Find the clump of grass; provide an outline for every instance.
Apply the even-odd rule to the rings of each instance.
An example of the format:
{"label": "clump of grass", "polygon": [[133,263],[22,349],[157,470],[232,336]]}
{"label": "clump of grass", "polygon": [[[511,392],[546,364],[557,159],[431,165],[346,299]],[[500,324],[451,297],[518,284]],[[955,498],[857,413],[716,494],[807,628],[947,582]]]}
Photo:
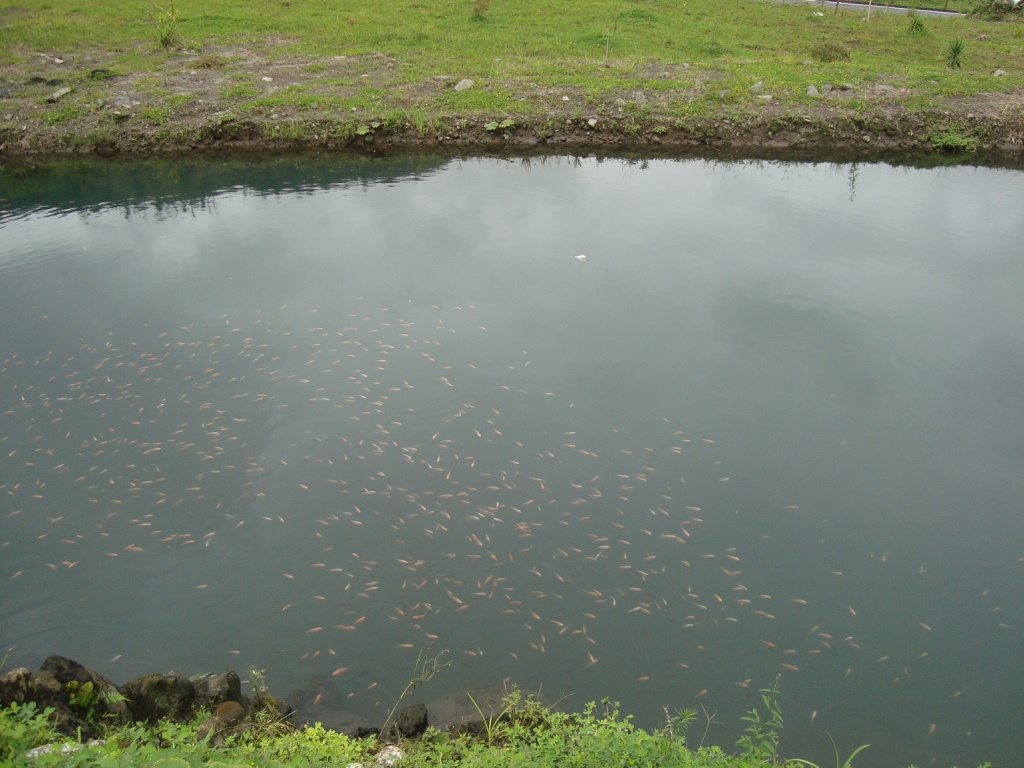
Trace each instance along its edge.
{"label": "clump of grass", "polygon": [[490,8],[491,0],[473,0],[473,6],[472,17],[478,19],[483,18],[486,13]]}
{"label": "clump of grass", "polygon": [[178,33],[178,26],[179,18],[172,0],[167,9],[158,5],[154,6],[159,10],[156,17],[158,32],[158,40],[161,46],[166,49],[177,47],[180,43],[181,39]]}
{"label": "clump of grass", "polygon": [[948,42],[945,54],[946,65],[951,69],[958,69],[962,68],[962,57],[967,46],[961,38],[956,37]]}
{"label": "clump of grass", "polygon": [[814,58],[823,63],[831,63],[850,59],[850,52],[846,47],[839,43],[825,40],[819,43],[813,47],[811,52]]}
{"label": "clump of grass", "polygon": [[228,60],[223,56],[219,54],[205,54],[198,59],[193,66],[197,69],[218,69],[227,66]]}

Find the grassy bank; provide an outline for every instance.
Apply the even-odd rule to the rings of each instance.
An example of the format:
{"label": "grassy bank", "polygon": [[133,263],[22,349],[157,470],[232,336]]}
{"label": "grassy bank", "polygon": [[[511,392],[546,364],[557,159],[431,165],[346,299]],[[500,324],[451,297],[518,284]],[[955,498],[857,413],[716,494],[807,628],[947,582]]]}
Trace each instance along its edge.
{"label": "grassy bank", "polygon": [[[297,730],[275,718],[256,716],[248,731],[217,747],[202,737],[201,717],[187,724],[160,723],[110,729],[104,740],[61,754],[61,739],[49,729],[47,719],[32,706],[12,706],[0,712],[0,761],[4,766],[109,766],[132,765],[184,768],[203,765],[266,768],[314,766],[395,765],[411,768],[459,765],[463,768],[515,767],[600,768],[615,766],[702,768],[759,768],[774,765],[790,768],[818,767],[801,759],[782,759],[778,753],[783,719],[772,688],[764,690],[763,706],[744,717],[748,725],[733,754],[702,743],[710,717],[699,718],[693,710],[667,712],[664,727],[651,733],[638,728],[611,703],[588,704],[581,713],[559,713],[514,690],[506,697],[501,712],[480,712],[482,719],[466,727],[441,731],[430,728],[418,739],[398,741],[401,757],[396,760],[395,746],[377,737],[358,739],[323,729],[319,724]],[[867,744],[847,752],[836,751],[837,767],[850,768]],[[27,749],[51,743],[57,746],[42,756],[26,756]]]}
{"label": "grassy bank", "polygon": [[[278,0],[262,3],[222,0],[147,2],[52,0],[45,4],[8,5],[0,10],[0,138],[4,153],[75,150],[108,152],[193,147],[226,142],[276,146],[399,144],[505,145],[840,146],[965,150],[995,146],[1018,151],[1024,142],[1024,30],[1019,11],[1003,21],[917,17],[757,0],[395,0]],[[950,0],[951,7],[966,7],[969,0]]]}

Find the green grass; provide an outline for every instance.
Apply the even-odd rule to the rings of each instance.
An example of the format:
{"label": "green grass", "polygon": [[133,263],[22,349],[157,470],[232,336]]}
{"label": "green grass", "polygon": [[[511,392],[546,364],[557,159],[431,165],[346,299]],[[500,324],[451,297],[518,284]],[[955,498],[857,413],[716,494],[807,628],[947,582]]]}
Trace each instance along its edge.
{"label": "green grass", "polygon": [[[397,58],[411,76],[424,72],[442,72],[459,68],[459,75],[485,77],[507,67],[542,69],[550,83],[559,78],[550,64],[567,59],[602,64],[608,49],[616,66],[650,58],[697,62],[729,56],[749,67],[784,67],[800,63],[823,38],[855,50],[858,67],[865,72],[876,71],[895,54],[902,54],[906,17],[878,14],[866,25],[860,12],[844,11],[817,16],[806,6],[777,5],[763,0],[647,0],[639,3],[634,0],[495,0],[483,21],[472,21],[472,4],[466,0],[390,0],[384,4],[355,0],[306,0],[290,3],[255,3],[232,0],[181,0],[175,3],[178,31],[186,48],[211,43],[230,45],[258,40],[267,48],[313,56],[382,52]],[[0,53],[7,61],[25,55],[26,49],[60,51],[95,46],[128,50],[142,44],[159,50],[156,6],[144,2],[54,0],[33,10],[30,5],[5,14]],[[930,27],[944,30],[943,37],[975,37],[983,28],[989,39],[976,47],[977,67],[994,66],[1015,48],[1019,61],[1021,45],[1007,25],[986,25],[973,21],[927,20]],[[935,64],[924,53],[913,52],[906,66],[925,67]],[[598,83],[603,79],[598,71],[590,73]]]}
{"label": "green grass", "polygon": [[[692,711],[681,711],[666,722],[665,728],[650,733],[637,727],[610,702],[588,703],[580,713],[556,712],[513,689],[506,697],[498,714],[480,713],[485,730],[477,736],[429,729],[422,739],[400,745],[405,754],[400,764],[407,768],[432,768],[457,764],[465,768],[544,768],[601,768],[608,766],[703,768],[759,768],[766,765],[763,751],[747,749],[731,756],[718,747],[686,746],[686,731],[697,715]],[[23,757],[26,749],[60,739],[49,729],[46,718],[32,708],[15,705],[0,711],[0,760],[8,766],[101,766],[140,765],[164,768],[189,768],[202,765],[299,768],[371,762],[383,745],[373,738],[359,740],[323,729],[320,725],[294,730],[274,718],[257,715],[252,730],[216,748],[196,737],[202,715],[187,724],[136,725],[107,730],[104,744],[89,745],[65,757],[52,753],[33,759]]]}
{"label": "green grass", "polygon": [[[694,710],[665,711],[666,723],[651,732],[637,727],[612,701],[590,702],[578,713],[559,712],[514,688],[507,693],[498,709],[485,712],[478,707],[481,723],[474,736],[467,728],[452,732],[428,728],[422,739],[401,742],[403,768],[605,768],[611,766],[632,768],[819,768],[807,760],[777,756],[782,720],[777,687],[763,689],[762,705],[743,718],[748,723],[734,753],[703,744],[704,737],[687,732],[700,719]],[[357,763],[371,765],[384,744],[376,738],[357,739],[324,729],[320,724],[297,729],[264,711],[250,717],[251,729],[217,747],[196,738],[204,713],[184,725],[164,722],[107,729],[104,743],[89,745],[64,757],[53,752],[34,759],[23,757],[28,748],[63,740],[50,729],[47,718],[30,704],[0,709],[0,763],[6,766],[47,768],[87,766],[102,768],[130,765],[181,768],[215,765],[224,768],[309,768]],[[851,750],[843,764],[834,740],[837,768],[852,768],[867,744]]]}
{"label": "green grass", "polygon": [[[928,18],[911,34],[906,16],[876,13],[865,23],[863,11],[833,10],[833,6],[788,5],[762,0],[494,0],[482,16],[473,16],[474,0],[279,0],[257,3],[246,0],[175,0],[174,13],[179,46],[168,51],[161,43],[160,8],[142,0],[50,0],[45,4],[23,3],[0,11],[0,65],[23,71],[42,71],[40,52],[67,58],[99,50],[111,52],[101,66],[117,73],[152,73],[157,81],[181,68],[181,57],[190,57],[192,68],[223,75],[220,96],[243,118],[292,108],[294,115],[348,111],[358,124],[398,111],[423,115],[422,124],[462,118],[486,122],[515,116],[518,125],[541,124],[564,95],[588,115],[609,113],[615,100],[639,89],[658,101],[643,109],[623,110],[627,119],[679,118],[715,114],[726,104],[755,109],[761,104],[749,86],[762,81],[762,92],[787,109],[809,103],[808,85],[851,83],[869,90],[876,81],[913,90],[914,99],[966,97],[987,92],[1012,93],[1024,88],[1024,23]],[[318,94],[279,75],[266,82],[251,54],[265,64],[289,59],[308,77],[322,76]],[[967,43],[961,70],[949,68],[945,47],[954,37]],[[458,93],[450,87],[464,77],[475,80],[475,87]],[[70,123],[69,114],[47,106],[54,123]],[[949,7],[964,9],[974,0],[949,0]],[[946,0],[928,0],[928,5],[942,8]],[[1009,74],[993,79],[996,68]]]}

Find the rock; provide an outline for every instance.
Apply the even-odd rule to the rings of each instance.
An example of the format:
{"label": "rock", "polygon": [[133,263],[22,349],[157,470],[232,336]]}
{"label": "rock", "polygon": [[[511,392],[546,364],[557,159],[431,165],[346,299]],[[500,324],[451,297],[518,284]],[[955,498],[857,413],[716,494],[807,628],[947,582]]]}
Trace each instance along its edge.
{"label": "rock", "polygon": [[849,91],[857,90],[854,84],[846,82],[839,86],[840,90]]}
{"label": "rock", "polygon": [[242,700],[240,678],[234,670],[228,669],[218,673],[210,673],[192,676],[190,680],[195,692],[195,707],[200,710],[213,709],[225,702],[238,702]]}
{"label": "rock", "polygon": [[620,98],[616,98],[613,103],[617,106],[621,107],[625,105],[626,103],[625,99]]}
{"label": "rock", "polygon": [[128,700],[131,712],[135,720],[143,720],[154,725],[160,718],[181,721],[188,720],[193,713],[196,699],[196,692],[191,680],[182,674],[172,671],[166,674],[153,674],[138,678],[122,686],[120,691]]}
{"label": "rock", "polygon": [[808,86],[807,91],[807,96],[819,96],[820,94],[817,88],[813,84]]}
{"label": "rock", "polygon": [[756,92],[763,90],[763,81],[760,80],[756,82],[751,86],[751,91]]}
{"label": "rock", "polygon": [[821,90],[823,94],[828,94],[833,90],[833,86],[830,82],[823,85]]}
{"label": "rock", "polygon": [[648,100],[645,94],[642,90],[636,90],[632,95],[633,101],[639,104],[646,104]]}
{"label": "rock", "polygon": [[457,91],[462,91],[471,87],[476,83],[472,79],[464,78],[457,83],[453,88]]}
{"label": "rock", "polygon": [[[91,747],[104,745],[106,740],[91,740],[83,744],[65,743],[59,749],[59,755],[67,755],[79,750],[87,746]],[[29,750],[25,753],[25,757],[33,759],[52,753],[56,748],[54,744],[46,744]]]}
{"label": "rock", "polygon": [[18,88],[11,86],[0,86],[0,98],[9,98],[13,96],[16,92]]}
{"label": "rock", "polygon": [[398,713],[396,721],[396,729],[403,738],[417,738],[425,732],[428,726],[427,709],[423,703],[417,703],[404,708]]}
{"label": "rock", "polygon": [[388,745],[381,750],[376,756],[374,761],[376,765],[386,768],[392,768],[405,757],[404,752],[396,746]]}
{"label": "rock", "polygon": [[32,672],[26,668],[20,667],[11,670],[0,677],[0,708],[5,708],[14,703],[22,704],[34,700],[34,682]]}
{"label": "rock", "polygon": [[767,103],[773,101],[773,95],[764,94],[757,97],[760,101]]}
{"label": "rock", "polygon": [[207,741],[210,745],[217,746],[221,745],[229,736],[241,734],[249,730],[251,726],[245,720],[245,709],[241,704],[235,701],[228,701],[219,705],[211,716],[202,723],[197,731],[197,741]]}
{"label": "rock", "polygon": [[46,101],[49,103],[54,103],[58,101],[67,95],[71,93],[71,87],[63,87],[52,93],[47,97]]}
{"label": "rock", "polygon": [[41,665],[37,680],[45,680],[50,676],[59,683],[67,694],[73,708],[79,708],[83,715],[92,715],[94,719],[120,724],[127,724],[131,722],[130,708],[114,683],[102,675],[70,659],[58,656],[49,656]]}
{"label": "rock", "polygon": [[1006,75],[1008,74],[1006,70],[1001,69],[997,69],[993,72],[993,76],[997,77],[1001,77]]}
{"label": "rock", "polygon": [[894,86],[879,83],[875,85],[875,90],[879,92],[890,92],[895,90]]}
{"label": "rock", "polygon": [[40,711],[48,707],[54,709],[51,721],[55,729],[64,735],[95,739],[99,734],[96,723],[127,724],[131,719],[127,703],[110,680],[74,661],[61,656],[51,656],[44,661],[36,675],[24,668],[18,668],[0,677],[0,706],[6,707],[13,703],[34,702]]}

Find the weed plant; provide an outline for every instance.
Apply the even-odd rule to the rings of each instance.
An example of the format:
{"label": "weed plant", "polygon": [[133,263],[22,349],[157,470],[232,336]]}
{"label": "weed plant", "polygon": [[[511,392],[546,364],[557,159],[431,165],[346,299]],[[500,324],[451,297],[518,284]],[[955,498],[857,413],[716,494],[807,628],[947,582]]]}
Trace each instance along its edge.
{"label": "weed plant", "polygon": [[[451,662],[447,658],[447,651],[443,650],[432,656],[428,655],[425,649],[421,649],[418,654],[412,677],[396,701],[390,709],[380,730],[380,738],[384,737],[395,713],[403,701],[419,686],[427,682],[443,669],[450,666]],[[368,130],[359,135],[364,135],[371,131]]]}
{"label": "weed plant", "polygon": [[960,37],[956,37],[948,42],[945,54],[945,62],[949,69],[961,69],[963,65],[962,58],[966,48],[965,42]]}
{"label": "weed plant", "polygon": [[921,17],[912,12],[909,15],[909,20],[906,31],[909,36],[922,36],[927,34],[927,29]]}
{"label": "weed plant", "polygon": [[173,0],[171,1],[167,9],[157,5],[157,9],[156,20],[158,32],[158,40],[161,46],[165,49],[169,49],[174,48],[180,45],[181,41],[178,31],[178,25],[179,19],[174,4]]}
{"label": "weed plant", "polygon": [[779,739],[783,724],[781,709],[778,703],[780,678],[778,676],[769,688],[760,689],[763,711],[756,707],[740,718],[748,724],[736,743],[750,758],[769,764],[775,763],[778,756]]}

